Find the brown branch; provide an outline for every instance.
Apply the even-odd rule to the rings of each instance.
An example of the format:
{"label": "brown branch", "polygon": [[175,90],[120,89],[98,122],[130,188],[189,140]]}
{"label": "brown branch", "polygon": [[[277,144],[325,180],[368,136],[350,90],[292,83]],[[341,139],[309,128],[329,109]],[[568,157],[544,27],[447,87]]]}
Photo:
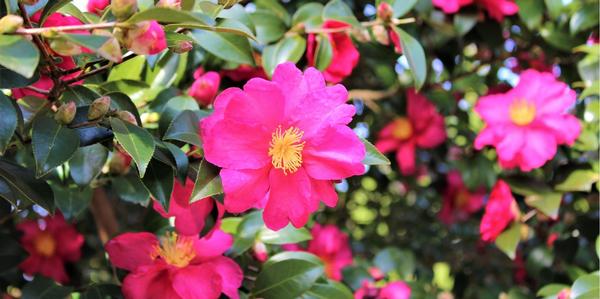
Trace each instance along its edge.
{"label": "brown branch", "polygon": [[114,22],[107,22],[109,23],[90,24],[74,25],[56,26],[52,27],[30,28],[20,28],[15,32],[11,34],[26,35],[32,35],[41,34],[45,32],[52,32],[50,31],[59,32],[82,30],[103,29],[117,27],[121,24]]}
{"label": "brown branch", "polygon": [[105,244],[111,238],[115,236],[118,232],[118,223],[116,219],[114,211],[111,205],[108,197],[103,187],[99,187],[94,190],[91,204],[90,209],[95,221],[97,228],[99,237],[102,243]]}

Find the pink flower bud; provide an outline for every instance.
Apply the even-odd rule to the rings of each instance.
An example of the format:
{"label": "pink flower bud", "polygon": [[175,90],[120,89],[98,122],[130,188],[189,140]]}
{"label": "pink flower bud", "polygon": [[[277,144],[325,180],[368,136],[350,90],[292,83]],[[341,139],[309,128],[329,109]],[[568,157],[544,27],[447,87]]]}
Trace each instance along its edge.
{"label": "pink flower bud", "polygon": [[383,45],[389,45],[389,38],[386,27],[382,25],[376,25],[372,27],[372,32],[374,37],[377,42]]}
{"label": "pink flower bud", "polygon": [[265,244],[259,241],[256,241],[253,246],[253,254],[256,259],[261,262],[265,262],[268,258],[268,252]]}
{"label": "pink flower bud", "polygon": [[385,22],[389,22],[392,19],[393,15],[393,10],[391,6],[386,2],[381,2],[377,9],[377,17]]}
{"label": "pink flower bud", "polygon": [[198,77],[194,82],[188,91],[188,94],[194,98],[201,105],[206,106],[211,104],[218,92],[220,81],[220,77],[218,73],[211,71]]}
{"label": "pink flower bud", "polygon": [[177,10],[181,9],[181,0],[160,0],[157,4],[156,6],[161,7],[169,8],[173,9],[177,9]]}
{"label": "pink flower bud", "polygon": [[174,46],[168,47],[174,52],[180,54],[188,52],[192,50],[193,48],[193,43],[189,41],[183,40],[179,41],[177,41]]}
{"label": "pink flower bud", "polygon": [[0,34],[7,33],[12,33],[22,26],[23,22],[23,20],[20,16],[14,15],[7,15],[1,18],[0,19]]}
{"label": "pink flower bud", "polygon": [[381,279],[385,278],[385,275],[379,268],[375,267],[370,267],[368,270],[369,273],[373,278],[376,281],[383,280]]}
{"label": "pink flower bud", "polygon": [[117,19],[118,20],[124,20],[128,18],[136,12],[138,8],[137,1],[138,0],[112,0],[111,5],[111,9],[113,14]]}
{"label": "pink flower bud", "polygon": [[126,47],[133,52],[140,55],[151,55],[159,53],[167,47],[164,31],[158,22],[154,21],[147,21],[136,24],[135,28],[127,30],[125,33],[125,39]]}
{"label": "pink flower bud", "polygon": [[105,8],[110,4],[110,0],[88,0],[87,7],[87,11],[94,14],[99,15],[101,15]]}
{"label": "pink flower bud", "polygon": [[135,117],[131,112],[123,110],[116,112],[116,115],[120,120],[131,123],[132,124],[137,126],[138,125],[137,121]]}

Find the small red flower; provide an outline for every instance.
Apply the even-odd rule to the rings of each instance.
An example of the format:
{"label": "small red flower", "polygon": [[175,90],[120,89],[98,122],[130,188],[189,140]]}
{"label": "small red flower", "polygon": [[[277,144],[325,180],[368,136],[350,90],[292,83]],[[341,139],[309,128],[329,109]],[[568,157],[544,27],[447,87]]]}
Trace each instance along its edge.
{"label": "small red flower", "polygon": [[57,212],[54,216],[47,216],[41,219],[33,220],[25,220],[17,225],[17,229],[24,233],[19,242],[30,255],[19,266],[22,271],[29,275],[39,274],[53,279],[61,283],[65,283],[69,281],[64,264],[67,262],[75,262],[79,260],[81,255],[81,248],[84,242],[84,236],[78,233],[74,226],[67,223],[61,213]]}
{"label": "small red flower", "polygon": [[508,184],[502,180],[498,180],[493,188],[485,208],[485,212],[481,221],[480,228],[481,240],[489,242],[493,242],[504,230],[519,214],[519,210],[516,201],[512,195],[511,190]]}
{"label": "small red flower", "polygon": [[203,106],[207,106],[211,104],[215,98],[218,92],[221,79],[219,73],[213,71],[209,71],[211,72],[204,73],[198,76],[188,91],[188,94],[194,98],[199,104]]}
{"label": "small red flower", "polygon": [[435,105],[428,101],[423,95],[416,93],[414,89],[407,90],[407,117],[399,117],[384,127],[379,133],[378,139],[375,145],[379,151],[387,153],[395,150],[397,163],[403,175],[410,175],[414,174],[416,169],[415,162],[416,148],[422,148],[427,149],[436,147],[444,142],[446,138],[444,119],[436,110]]}
{"label": "small red flower", "polygon": [[254,67],[250,65],[243,64],[234,69],[224,69],[220,71],[221,75],[230,79],[237,82],[245,81],[249,80],[253,78],[259,78],[266,79],[268,78],[262,67]]}
{"label": "small red flower", "polygon": [[448,225],[458,221],[463,221],[467,219],[469,215],[478,211],[483,205],[483,200],[485,196],[485,190],[479,189],[473,192],[466,187],[462,179],[460,172],[456,171],[451,171],[446,175],[447,186],[444,192],[442,208],[439,214],[439,217],[441,221]]}
{"label": "small red flower", "polygon": [[447,14],[453,14],[459,11],[461,7],[470,5],[474,3],[477,4],[483,8],[486,9],[490,17],[499,22],[502,22],[505,16],[515,15],[518,12],[519,8],[516,3],[512,0],[432,0],[433,5],[443,10]]}

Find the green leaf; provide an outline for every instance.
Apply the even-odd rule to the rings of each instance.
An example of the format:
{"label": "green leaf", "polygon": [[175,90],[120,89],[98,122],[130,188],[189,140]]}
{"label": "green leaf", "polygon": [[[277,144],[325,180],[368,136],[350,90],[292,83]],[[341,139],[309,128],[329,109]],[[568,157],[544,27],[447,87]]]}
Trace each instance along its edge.
{"label": "green leaf", "polygon": [[145,171],[153,155],[155,148],[155,144],[152,135],[144,129],[129,123],[126,123],[116,118],[111,117],[110,122],[113,132],[117,140],[129,154],[136,163],[140,177],[144,177]]}
{"label": "green leaf", "polygon": [[32,77],[39,63],[39,51],[32,42],[21,36],[9,35],[0,35],[0,64],[8,69],[13,71],[27,78]]}
{"label": "green leaf", "polygon": [[32,84],[39,80],[39,74],[35,72],[31,78],[27,78],[1,65],[0,66],[0,77],[3,80],[0,80],[0,88],[7,89],[11,88],[15,88],[27,86]]}
{"label": "green leaf", "polygon": [[[247,38],[233,33],[221,32],[214,32],[206,30],[193,30],[192,35],[198,45],[212,54],[227,61],[231,61],[236,63],[254,65],[254,59],[251,46]],[[237,24],[242,24],[234,20],[226,19],[219,24],[222,26],[236,28]]]}
{"label": "green leaf", "polygon": [[565,180],[555,186],[555,190],[566,192],[579,191],[584,192],[588,192],[591,190],[593,183],[597,182],[600,178],[599,174],[595,171],[590,169],[579,169],[573,171],[567,176]]}
{"label": "green leaf", "polygon": [[84,86],[80,85],[74,86],[67,87],[67,88],[61,96],[60,99],[61,102],[74,102],[78,107],[83,106],[87,106],[91,104],[94,100],[100,97],[100,95],[94,91]]}
{"label": "green leaf", "polygon": [[362,163],[366,165],[390,165],[391,163],[388,158],[377,150],[374,145],[369,142],[369,141],[363,138],[360,138],[364,145],[366,150],[366,154],[364,159],[363,159]]}
{"label": "green leaf", "polygon": [[198,126],[199,122],[199,118],[198,114],[193,111],[189,110],[185,110],[180,113],[171,123],[163,136],[163,140],[175,140],[187,143],[201,147],[202,143],[199,136],[199,130]]}
{"label": "green leaf", "polygon": [[[574,299],[581,298],[590,294],[598,294],[600,291],[600,274],[597,272],[590,274],[579,277],[573,284],[571,288],[571,292],[570,296]],[[585,297],[588,298],[594,298],[592,297]]]}
{"label": "green leaf", "polygon": [[556,28],[554,24],[548,21],[540,31],[541,36],[547,43],[556,48],[565,52],[571,52],[572,49],[584,41],[579,41],[576,37],[572,37],[569,33],[559,28]]}
{"label": "green leaf", "polygon": [[542,20],[543,15],[544,11],[544,0],[516,0],[516,2],[519,7],[518,13],[520,18],[526,25],[530,29],[534,29],[538,28]]}
{"label": "green leaf", "polygon": [[397,248],[393,247],[388,247],[378,252],[373,261],[373,262],[379,269],[385,273],[389,273],[393,271],[405,278],[413,274],[415,267],[415,258],[414,254],[410,251],[406,250],[401,250]]}
{"label": "green leaf", "polygon": [[35,159],[37,176],[41,177],[67,161],[71,158],[79,146],[79,136],[76,131],[65,127],[59,124],[52,118],[43,115],[36,118],[33,124],[32,135],[33,154]]}
{"label": "green leaf", "polygon": [[82,34],[63,34],[66,39],[72,42],[85,47],[91,50],[96,51],[111,37],[98,35]]}
{"label": "green leaf", "polygon": [[167,148],[173,157],[175,164],[176,175],[182,184],[186,183],[187,173],[188,173],[189,161],[187,156],[180,148],[173,144],[166,142],[164,144]]}
{"label": "green leaf", "polygon": [[351,8],[341,0],[333,0],[328,2],[325,6],[323,10],[322,17],[325,20],[331,19],[341,21],[350,24],[354,26],[359,26],[359,22],[354,15]]}
{"label": "green leaf", "polygon": [[569,25],[570,33],[575,34],[594,27],[598,27],[598,22],[600,15],[598,8],[598,3],[590,3],[584,5],[573,14],[570,21]]}
{"label": "green leaf", "polygon": [[403,52],[407,59],[414,81],[414,87],[418,90],[422,87],[425,82],[427,78],[427,63],[424,50],[418,41],[410,35],[403,30],[393,25],[392,28],[398,35],[400,39]]}
{"label": "green leaf", "polygon": [[229,33],[256,40],[254,34],[251,29],[244,24],[236,20],[232,19],[226,19],[217,26],[211,26],[198,24],[186,23],[179,23],[167,25],[165,27],[166,30],[174,30],[178,28],[182,28],[197,29],[216,32],[225,33]]}
{"label": "green leaf", "polygon": [[43,24],[48,16],[55,12],[68,3],[69,3],[73,0],[49,0],[45,6],[40,16],[40,21],[38,23]]}
{"label": "green leaf", "polygon": [[170,99],[164,106],[161,112],[159,123],[159,132],[163,134],[168,130],[175,118],[185,110],[198,111],[199,109],[198,103],[192,97],[188,96],[178,96]]}
{"label": "green leaf", "polygon": [[142,181],[154,199],[158,200],[166,212],[167,210],[168,212],[171,194],[173,190],[174,180],[174,176],[173,169],[169,166],[157,160],[151,160],[146,173],[142,180]]}
{"label": "green leaf", "polygon": [[110,69],[110,72],[108,77],[107,82],[113,81],[126,80],[141,80],[141,74],[144,69],[145,63],[146,65],[146,60],[144,56],[137,56],[120,64],[116,65]]}
{"label": "green leaf", "polygon": [[46,278],[42,276],[36,276],[30,283],[26,284],[22,291],[22,299],[51,299],[66,298],[72,291],[72,287],[59,286],[52,279]]}
{"label": "green leaf", "polygon": [[12,101],[1,92],[0,93],[0,150],[0,154],[2,154],[8,145],[17,127],[18,121],[18,115],[12,102]]}
{"label": "green leaf", "polygon": [[83,188],[79,188],[75,186],[64,186],[60,184],[53,184],[51,185],[53,192],[56,206],[63,214],[65,218],[70,219],[78,216],[81,212],[87,208],[92,198],[92,189],[89,187]]}
{"label": "green leaf", "polygon": [[136,106],[133,102],[129,96],[124,93],[120,92],[110,92],[103,95],[111,98],[111,103],[110,107],[116,110],[123,110],[128,111],[134,115],[138,124],[142,124],[138,110]]}
{"label": "green leaf", "polygon": [[285,23],[278,17],[274,14],[269,11],[260,10],[251,14],[250,17],[253,22],[256,29],[256,37],[258,41],[262,44],[267,44],[279,40],[283,36],[287,29]]}
{"label": "green leaf", "polygon": [[108,151],[102,144],[94,144],[84,147],[80,147],[69,161],[69,168],[72,179],[78,186],[85,186],[89,185],[91,181],[99,175],[108,157]]}
{"label": "green leaf", "polygon": [[142,182],[140,178],[136,175],[128,174],[130,175],[115,177],[112,181],[112,186],[115,192],[122,200],[144,206],[148,204],[150,196],[150,193]]}
{"label": "green leaf", "polygon": [[325,70],[330,64],[332,60],[333,56],[333,48],[331,42],[327,36],[323,34],[319,34],[316,38],[317,40],[317,46],[315,58],[315,66],[320,70]]}
{"label": "green leaf", "polygon": [[228,9],[222,10],[219,13],[218,18],[224,18],[236,20],[240,22],[250,29],[252,33],[256,33],[255,32],[254,24],[250,18],[249,14],[248,14],[243,6],[239,4],[235,4],[234,6]]}
{"label": "green leaf", "polygon": [[130,17],[125,23],[134,24],[142,21],[155,20],[160,23],[185,23],[205,25],[213,25],[214,21],[209,17],[203,14],[197,12],[195,13],[191,13],[186,11],[160,7],[154,7],[139,12]]}
{"label": "green leaf", "polygon": [[35,178],[34,173],[29,169],[0,158],[0,179],[3,179],[5,184],[10,188],[16,199],[31,203],[37,204],[50,212],[54,212],[54,200],[52,190],[48,184],[43,180]]}
{"label": "green leaf", "polygon": [[311,2],[301,6],[294,14],[292,18],[292,27],[302,23],[309,22],[313,19],[317,18],[321,18],[324,7],[321,3]]}
{"label": "green leaf", "polygon": [[306,48],[306,40],[302,37],[298,35],[294,35],[286,37],[275,44],[265,47],[263,54],[263,67],[265,71],[270,77],[278,64],[289,61],[295,63],[299,61],[302,57]]}
{"label": "green leaf", "polygon": [[600,237],[599,235],[596,239],[595,244],[595,248],[596,254],[599,258],[600,256]]}
{"label": "green leaf", "polygon": [[554,219],[558,216],[558,213],[562,198],[562,193],[548,192],[547,193],[543,193],[527,196],[525,201],[528,205],[537,209],[546,215]]}
{"label": "green leaf", "polygon": [[25,252],[18,241],[14,237],[7,233],[0,233],[0,243],[3,246],[0,246],[0,273],[4,273],[15,270],[18,265],[24,260],[26,256]]}
{"label": "green leaf", "polygon": [[267,262],[258,276],[254,287],[252,291],[252,296],[264,298],[277,298],[279,299],[296,298],[312,288],[318,278],[324,274],[324,268],[322,264],[317,264],[304,259],[286,259],[275,262]]}
{"label": "green leaf", "polygon": [[278,231],[273,231],[265,227],[260,232],[258,237],[263,243],[268,244],[273,244],[277,245],[297,243],[305,241],[312,239],[311,233],[305,228],[301,228],[297,229],[290,224]]}
{"label": "green leaf", "polygon": [[394,18],[398,18],[403,16],[407,13],[414,7],[417,2],[417,0],[384,0],[380,1],[378,0],[377,2],[378,6],[380,2],[386,2],[391,5],[391,6],[393,10],[393,16]]}
{"label": "green leaf", "polygon": [[262,218],[262,212],[256,211],[248,214],[244,215],[241,221],[237,227],[237,231],[234,235],[234,242],[231,248],[232,253],[234,256],[238,256],[242,254],[252,246],[257,235],[264,226]]}
{"label": "green leaf", "polygon": [[290,16],[285,7],[284,7],[276,0],[255,0],[254,3],[255,4],[257,8],[269,11],[271,12],[280,18],[286,25],[290,25]]}
{"label": "green leaf", "polygon": [[303,299],[327,299],[331,298],[342,299],[353,299],[354,297],[351,291],[346,286],[341,283],[330,280],[328,280],[327,283],[315,283],[312,287],[299,297]]}
{"label": "green leaf", "polygon": [[545,0],[545,3],[547,7],[549,14],[552,19],[557,19],[560,15],[564,6],[563,5],[562,0]]}
{"label": "green leaf", "polygon": [[477,22],[478,15],[474,14],[466,14],[460,13],[455,15],[453,20],[454,28],[460,37],[466,34],[474,27]]}
{"label": "green leaf", "polygon": [[192,203],[204,199],[204,198],[223,193],[223,190],[218,168],[210,163],[203,159],[199,165],[193,190],[189,202]]}
{"label": "green leaf", "polygon": [[510,228],[506,230],[498,236],[495,242],[496,246],[510,258],[514,260],[516,252],[516,249],[520,239],[521,227],[521,223],[515,221],[510,227]]}
{"label": "green leaf", "polygon": [[554,296],[558,294],[561,291],[566,288],[569,288],[570,286],[562,284],[548,284],[550,285],[546,285],[539,290],[536,295],[537,296],[541,297]]}

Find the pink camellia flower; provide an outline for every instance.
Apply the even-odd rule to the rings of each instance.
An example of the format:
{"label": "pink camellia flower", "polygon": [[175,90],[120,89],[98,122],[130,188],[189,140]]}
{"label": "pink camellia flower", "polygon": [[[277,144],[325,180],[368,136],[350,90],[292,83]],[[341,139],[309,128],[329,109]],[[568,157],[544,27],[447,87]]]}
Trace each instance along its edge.
{"label": "pink camellia flower", "polygon": [[506,93],[484,96],[476,103],[475,110],[484,120],[485,126],[475,140],[475,148],[480,149],[489,144],[496,148],[500,165],[504,168],[518,167],[523,171],[529,171],[542,166],[554,157],[558,145],[563,144],[573,145],[581,131],[581,125],[576,117],[566,112],[576,101],[576,93],[565,84],[556,80],[551,73],[541,73],[534,70],[527,70],[521,74],[520,80],[517,86]]}
{"label": "pink camellia flower", "polygon": [[133,52],[140,55],[153,55],[162,52],[167,46],[164,30],[159,23],[155,21],[144,21],[135,25],[135,28],[126,31],[125,38],[126,47]]}
{"label": "pink camellia flower", "polygon": [[307,251],[319,257],[323,262],[325,266],[325,272],[329,278],[338,281],[342,280],[342,269],[347,266],[351,265],[353,259],[348,236],[334,225],[328,225],[322,226],[318,224],[315,224],[311,231],[312,239],[308,243],[308,247],[304,250],[296,244],[288,244],[284,245],[284,249],[291,251]]}
{"label": "pink camellia flower", "polygon": [[390,282],[381,288],[378,288],[371,283],[365,281],[361,287],[354,294],[354,299],[409,299],[411,295],[411,291],[410,287],[406,283],[402,281],[398,281]]}
{"label": "pink camellia flower", "polygon": [[204,229],[206,219],[211,213],[216,204],[218,211],[215,228],[219,226],[220,220],[224,212],[223,208],[212,198],[205,198],[190,204],[189,199],[193,190],[194,184],[189,178],[183,187],[179,181],[175,181],[174,188],[170,198],[168,214],[157,200],[153,200],[153,208],[162,216],[166,218],[174,217],[175,221],[174,225],[177,232],[182,235],[189,236],[197,235]]}
{"label": "pink camellia flower", "polygon": [[490,17],[494,19],[499,22],[502,22],[505,16],[513,15],[517,13],[519,9],[516,3],[512,0],[432,0],[433,5],[443,10],[447,14],[452,14],[458,12],[461,7],[470,5],[474,3],[486,9]]}
{"label": "pink camellia flower", "polygon": [[19,266],[22,271],[28,275],[40,274],[53,279],[61,283],[65,283],[69,281],[65,268],[65,262],[75,262],[79,260],[81,256],[81,248],[84,242],[84,236],[78,233],[75,227],[66,222],[62,214],[58,212],[53,216],[47,216],[41,219],[33,220],[27,220],[17,224],[17,229],[23,233],[20,242],[29,255]]}
{"label": "pink camellia flower", "polygon": [[498,180],[492,190],[485,208],[485,212],[481,221],[480,228],[481,240],[488,242],[493,242],[511,222],[517,218],[519,214],[519,210],[516,201],[512,195],[511,190],[508,184],[502,180]]}
{"label": "pink camellia flower", "polygon": [[447,186],[444,192],[442,207],[439,216],[440,220],[446,224],[449,225],[457,221],[464,221],[472,214],[480,210],[483,205],[483,201],[486,194],[484,189],[481,188],[475,191],[470,191],[465,185],[462,179],[460,172],[453,170],[446,175]]}
{"label": "pink camellia flower", "polygon": [[231,298],[235,299],[239,298],[237,290],[241,285],[243,273],[239,266],[231,259],[221,255],[233,244],[233,237],[217,229],[212,235],[202,238],[195,236],[180,236],[175,233],[169,234],[160,240],[154,235],[148,232],[132,233],[125,233],[112,239],[106,244],[105,248],[113,265],[131,272],[123,280],[122,291],[126,299],[177,298],[198,298],[217,299],[222,293]]}
{"label": "pink camellia flower", "polygon": [[225,90],[216,98],[214,113],[200,122],[205,158],[210,162],[222,168],[220,173],[225,195],[225,208],[231,213],[241,213],[253,207],[264,208],[263,218],[266,226],[273,230],[279,230],[291,222],[296,228],[305,225],[310,214],[318,209],[320,201],[331,207],[337,204],[337,195],[333,186],[333,181],[364,173],[364,167],[361,162],[365,155],[364,145],[352,130],[347,126],[355,112],[354,106],[345,104],[348,97],[347,91],[342,85],[326,86],[322,74],[314,68],[308,68],[303,74],[292,62],[278,65],[271,81],[255,78],[247,82],[243,89],[231,88]]}
{"label": "pink camellia flower", "polygon": [[194,98],[200,105],[205,106],[210,105],[213,101],[218,92],[221,79],[219,73],[212,71],[203,74],[198,77],[194,82],[188,91],[188,94]]}
{"label": "pink camellia flower", "polygon": [[[326,81],[333,84],[338,83],[351,74],[353,69],[358,63],[360,55],[347,32],[337,32],[333,33],[329,33],[326,35],[332,46],[332,58],[328,67],[323,71],[323,75]],[[318,44],[316,38],[316,34],[309,34],[307,48],[307,57],[309,66],[315,66]],[[328,20],[323,23],[322,29],[350,28],[352,25],[336,20]]]}
{"label": "pink camellia flower", "polygon": [[99,15],[101,15],[105,8],[110,4],[110,0],[88,0],[87,5],[87,11],[94,14]]}
{"label": "pink camellia flower", "polygon": [[403,175],[411,175],[415,173],[415,160],[416,148],[421,148],[426,149],[433,148],[443,143],[446,138],[444,119],[436,110],[435,105],[428,101],[423,95],[416,93],[414,89],[407,90],[407,117],[399,117],[387,125],[379,132],[378,139],[375,145],[380,152],[387,153],[395,150],[397,163]]}

